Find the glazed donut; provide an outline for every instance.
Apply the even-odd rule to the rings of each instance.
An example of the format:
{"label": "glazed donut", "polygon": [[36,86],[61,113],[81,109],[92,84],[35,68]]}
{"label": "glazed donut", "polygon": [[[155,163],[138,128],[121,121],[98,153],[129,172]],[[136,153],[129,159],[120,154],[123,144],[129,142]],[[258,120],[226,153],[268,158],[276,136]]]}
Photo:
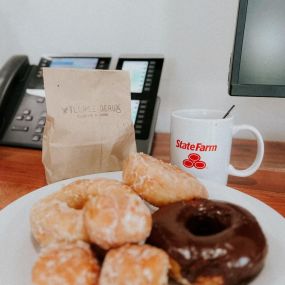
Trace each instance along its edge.
{"label": "glazed donut", "polygon": [[[88,235],[91,241],[104,249],[108,249],[120,246],[127,243],[135,243],[144,241],[149,235],[151,230],[152,224],[151,212],[140,197],[133,192],[123,191],[119,188],[114,188],[110,193],[102,194],[95,196],[88,201],[84,209],[84,219]],[[121,186],[128,189],[128,186]]]}
{"label": "glazed donut", "polygon": [[149,245],[126,245],[116,249],[109,250],[103,263],[99,281],[99,285],[123,285],[127,284],[146,285],[168,285],[168,280],[169,258],[165,252]]}
{"label": "glazed donut", "polygon": [[90,182],[89,180],[81,180],[64,187],[62,190],[52,194],[42,199],[33,205],[30,215],[30,221],[32,233],[33,236],[40,246],[44,246],[54,242],[72,242],[78,240],[83,240],[87,242],[88,238],[83,221],[83,212],[82,207],[85,202],[86,198],[85,192]]}
{"label": "glazed donut", "polygon": [[[126,185],[118,181],[110,179],[98,179],[94,180],[79,180],[64,187],[59,191],[50,195],[36,203],[32,208],[30,218],[32,233],[35,239],[42,247],[54,242],[73,242],[79,240],[98,243],[98,245],[107,248],[113,245],[119,245],[129,242],[139,242],[144,240],[149,235],[151,228],[151,213],[142,200]],[[115,218],[111,221],[107,221],[110,217],[110,212]],[[93,229],[100,224],[101,229]],[[103,202],[104,204],[104,210],[100,211]],[[111,228],[110,225],[114,225],[117,223],[116,227]],[[116,203],[116,199],[120,200],[120,203]],[[89,218],[95,219],[89,222]]]}
{"label": "glazed donut", "polygon": [[170,259],[172,276],[181,284],[187,285],[226,284],[232,285],[243,284],[257,275],[262,269],[267,251],[267,245],[265,237],[257,221],[253,215],[246,210],[236,205],[225,202],[200,199],[184,202],[179,202],[163,207],[153,214],[153,226],[151,234],[147,242],[163,249],[169,254]]}
{"label": "glazed donut", "polygon": [[94,285],[98,284],[100,268],[96,260],[93,256],[88,244],[82,242],[78,242],[74,244],[56,244],[44,248],[40,254],[38,259],[34,265],[32,271],[32,279],[33,285]]}
{"label": "glazed donut", "polygon": [[82,209],[88,199],[88,192],[87,190],[90,185],[93,185],[97,182],[90,180],[79,180],[68,185],[62,188],[60,191],[53,193],[34,204],[30,214],[30,221],[32,233],[33,236],[40,246],[44,246],[54,242],[72,242],[78,240],[88,241],[88,237],[85,228],[83,220],[83,211]]}
{"label": "glazed donut", "polygon": [[123,180],[127,185],[131,186],[136,193],[149,203],[159,207],[171,203],[183,200],[190,200],[194,198],[207,198],[208,196],[206,189],[196,178],[189,174],[170,164],[165,163],[150,156],[140,153],[135,153],[130,155],[128,159],[124,162],[123,169]]}

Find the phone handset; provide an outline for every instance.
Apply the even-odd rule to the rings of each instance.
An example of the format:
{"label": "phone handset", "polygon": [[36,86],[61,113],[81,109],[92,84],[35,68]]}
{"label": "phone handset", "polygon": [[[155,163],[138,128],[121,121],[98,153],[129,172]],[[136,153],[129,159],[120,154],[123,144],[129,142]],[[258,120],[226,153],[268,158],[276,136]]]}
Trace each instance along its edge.
{"label": "phone handset", "polygon": [[8,110],[7,111],[7,106],[10,101],[14,101],[18,95],[18,93],[12,91],[15,87],[20,85],[25,77],[27,71],[29,66],[29,61],[27,56],[23,55],[17,55],[10,58],[3,66],[0,71],[0,134],[5,122],[5,114]]}

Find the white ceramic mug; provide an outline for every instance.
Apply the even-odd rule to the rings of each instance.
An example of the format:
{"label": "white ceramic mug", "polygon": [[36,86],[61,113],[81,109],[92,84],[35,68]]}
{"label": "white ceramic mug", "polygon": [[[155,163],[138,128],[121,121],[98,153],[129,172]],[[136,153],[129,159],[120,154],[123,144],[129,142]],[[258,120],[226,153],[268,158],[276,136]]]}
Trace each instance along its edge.
{"label": "white ceramic mug", "polygon": [[[177,165],[180,169],[193,174],[197,177],[218,182],[224,185],[227,183],[228,175],[244,177],[252,175],[259,167],[262,161],[264,153],[264,143],[261,134],[255,127],[248,125],[234,125],[234,118],[230,115],[223,120],[225,112],[216,110],[198,109],[190,109],[188,110],[178,110],[173,112],[171,116],[171,127],[170,150],[171,163]],[[249,168],[242,170],[235,169],[230,163],[230,156],[233,136],[238,132],[244,130],[251,131],[257,140],[257,152],[255,160]]]}

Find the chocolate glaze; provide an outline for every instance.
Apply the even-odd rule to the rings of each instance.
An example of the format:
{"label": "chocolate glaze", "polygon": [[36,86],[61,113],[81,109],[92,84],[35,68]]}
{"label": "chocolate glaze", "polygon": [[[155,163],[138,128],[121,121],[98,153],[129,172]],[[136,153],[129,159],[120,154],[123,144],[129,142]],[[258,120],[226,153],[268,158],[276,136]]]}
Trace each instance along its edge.
{"label": "chocolate glaze", "polygon": [[199,277],[222,276],[225,285],[230,285],[243,284],[253,278],[259,273],[263,266],[265,257],[267,253],[267,245],[265,237],[257,221],[253,215],[243,208],[233,204],[225,202],[201,199],[197,199],[189,202],[177,202],[161,208],[153,214],[153,226],[151,234],[147,242],[163,249],[180,265],[182,276],[190,282],[194,282]]}

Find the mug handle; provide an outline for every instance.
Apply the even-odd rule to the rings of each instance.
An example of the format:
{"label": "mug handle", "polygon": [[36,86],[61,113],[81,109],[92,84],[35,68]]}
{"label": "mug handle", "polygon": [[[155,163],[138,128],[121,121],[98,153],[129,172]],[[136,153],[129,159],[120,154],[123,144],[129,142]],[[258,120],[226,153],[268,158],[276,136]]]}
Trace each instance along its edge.
{"label": "mug handle", "polygon": [[260,133],[255,127],[248,125],[236,125],[238,126],[233,126],[232,136],[233,134],[233,136],[238,132],[242,130],[247,130],[254,134],[255,137],[257,141],[257,153],[254,161],[251,165],[251,166],[246,169],[242,170],[235,169],[230,163],[229,168],[229,174],[232,175],[242,177],[246,177],[251,175],[255,172],[256,172],[260,165],[262,161],[264,154],[264,144],[263,139]]}

